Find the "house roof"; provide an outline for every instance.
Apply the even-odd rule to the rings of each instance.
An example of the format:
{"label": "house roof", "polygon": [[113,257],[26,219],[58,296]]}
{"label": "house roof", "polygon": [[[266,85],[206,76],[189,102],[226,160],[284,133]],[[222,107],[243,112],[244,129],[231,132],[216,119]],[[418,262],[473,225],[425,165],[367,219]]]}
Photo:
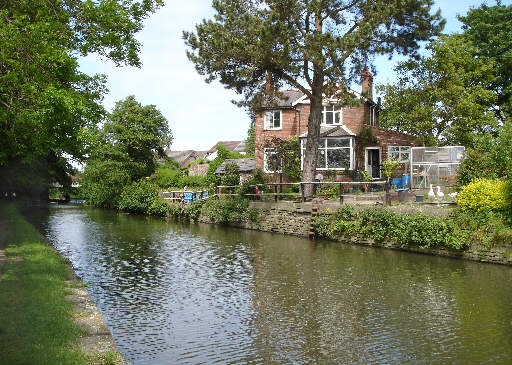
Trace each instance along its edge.
{"label": "house roof", "polygon": [[250,172],[256,169],[256,160],[253,158],[243,158],[241,159],[227,159],[219,166],[215,172],[215,174],[220,174],[225,173],[225,169],[227,165],[233,163],[237,164],[239,168],[239,172]]}
{"label": "house roof", "polygon": [[172,151],[168,149],[165,152],[168,157],[178,163],[180,167],[184,167],[184,164],[185,166],[191,157],[193,160],[204,157],[206,153],[205,151],[186,150],[180,151]]}
{"label": "house roof", "polygon": [[278,93],[282,94],[280,96],[276,96],[271,100],[265,103],[263,107],[265,108],[286,107],[291,107],[295,105],[295,102],[302,98],[305,94],[301,91],[297,90],[283,90]]}
{"label": "house roof", "polygon": [[[274,108],[278,107],[285,108],[290,108],[294,107],[298,104],[308,104],[310,103],[309,99],[306,94],[299,90],[281,90],[281,97],[274,97],[271,101],[264,104],[261,108]],[[347,91],[352,94],[357,98],[363,99],[371,103],[374,103],[374,101],[364,96],[360,93],[354,90],[350,89]]]}
{"label": "house roof", "polygon": [[211,148],[207,151],[207,155],[208,154],[215,152],[217,149],[217,145],[220,144],[224,145],[229,151],[234,151],[240,144],[245,143],[242,141],[219,141]]}
{"label": "house roof", "polygon": [[[340,126],[321,126],[320,129],[320,137],[334,137],[351,136],[355,136],[355,133],[354,133],[347,127],[343,125],[338,125]],[[299,138],[305,138],[309,135],[307,131],[299,136]]]}

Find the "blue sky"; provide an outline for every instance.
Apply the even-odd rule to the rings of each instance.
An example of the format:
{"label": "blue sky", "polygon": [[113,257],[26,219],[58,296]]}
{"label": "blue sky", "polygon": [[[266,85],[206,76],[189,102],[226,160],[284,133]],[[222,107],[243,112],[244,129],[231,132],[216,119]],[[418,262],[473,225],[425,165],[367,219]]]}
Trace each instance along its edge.
{"label": "blue sky", "polygon": [[[244,110],[232,104],[230,100],[240,98],[234,92],[227,90],[218,82],[205,83],[203,77],[197,74],[193,65],[186,57],[182,34],[182,30],[193,30],[195,25],[205,18],[210,18],[213,14],[210,0],[190,0],[182,2],[167,0],[166,5],[146,20],[145,27],[137,36],[142,45],[140,57],[143,64],[141,68],[125,67],[117,67],[111,62],[93,55],[80,59],[81,70],[89,74],[98,73],[107,74],[109,93],[105,96],[103,104],[108,110],[112,110],[115,102],[133,94],[141,104],[154,104],[168,120],[174,139],[171,149],[176,150],[188,149],[207,150],[219,140],[244,140],[250,122]],[[456,14],[464,14],[471,7],[476,7],[483,3],[490,5],[496,4],[494,0],[436,0],[435,8],[441,8],[442,14],[447,20],[445,32],[450,33],[460,30],[460,24],[456,18]],[[374,79],[374,84],[382,84],[393,80],[393,69],[396,59],[388,62],[387,57],[377,57],[375,64],[378,72]],[[509,5],[511,0],[501,2]]]}

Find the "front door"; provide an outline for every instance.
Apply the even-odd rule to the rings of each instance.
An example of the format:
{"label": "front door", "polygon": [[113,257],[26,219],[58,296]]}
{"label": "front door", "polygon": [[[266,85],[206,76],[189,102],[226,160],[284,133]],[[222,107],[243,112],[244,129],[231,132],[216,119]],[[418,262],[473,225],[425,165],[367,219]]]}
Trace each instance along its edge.
{"label": "front door", "polygon": [[378,180],[381,176],[381,169],[380,152],[380,148],[376,147],[371,148],[366,148],[366,172],[373,178]]}

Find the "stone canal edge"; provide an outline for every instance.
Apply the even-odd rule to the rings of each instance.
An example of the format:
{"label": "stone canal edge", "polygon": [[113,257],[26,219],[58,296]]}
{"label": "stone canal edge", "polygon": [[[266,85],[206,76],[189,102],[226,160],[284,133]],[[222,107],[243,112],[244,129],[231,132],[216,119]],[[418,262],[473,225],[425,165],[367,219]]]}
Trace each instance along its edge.
{"label": "stone canal edge", "polygon": [[[89,364],[107,364],[123,365],[127,363],[118,350],[114,340],[99,310],[93,301],[88,292],[85,285],[72,269],[70,262],[66,259],[47,242],[47,243],[66,263],[70,279],[66,283],[67,288],[70,293],[65,297],[73,306],[72,321],[87,333],[78,339],[76,346],[87,356]],[[8,258],[5,254],[5,239],[7,235],[7,227],[0,221],[0,277],[1,279],[3,265],[9,260],[17,259],[15,258]]]}

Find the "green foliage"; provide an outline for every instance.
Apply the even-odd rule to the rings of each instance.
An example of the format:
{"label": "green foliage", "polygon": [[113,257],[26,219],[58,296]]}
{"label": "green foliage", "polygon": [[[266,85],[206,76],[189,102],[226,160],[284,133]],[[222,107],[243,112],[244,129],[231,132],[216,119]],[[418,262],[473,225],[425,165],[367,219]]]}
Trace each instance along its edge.
{"label": "green foliage", "polygon": [[147,214],[161,216],[166,216],[169,211],[169,205],[165,200],[158,196],[153,201],[146,212],[143,213]]}
{"label": "green foliage", "polygon": [[288,140],[284,140],[274,136],[264,141],[263,145],[263,149],[267,148],[272,149],[275,157],[277,161],[280,161],[280,169],[283,175],[287,177],[291,181],[295,181],[300,180],[301,174],[301,158],[300,141],[297,135]]}
{"label": "green foliage", "polygon": [[183,171],[179,170],[171,169],[167,168],[159,167],[156,173],[156,181],[159,187],[164,188],[179,188],[181,189],[185,187],[190,188],[194,188],[203,187],[207,186],[206,178],[201,176],[188,176],[184,175]]}
{"label": "green foliage", "polygon": [[[245,181],[240,185],[239,192],[240,195],[249,194],[253,194],[254,192],[254,185],[262,185],[266,183],[267,182],[267,178],[265,174],[262,169],[255,169],[251,178],[250,179]],[[262,187],[258,188],[261,189]]]}
{"label": "green foliage", "polygon": [[158,185],[163,188],[174,187],[181,187],[181,180],[183,176],[182,172],[179,170],[159,167],[156,173],[157,181],[156,179]]}
{"label": "green foliage", "polygon": [[382,172],[384,177],[388,180],[392,177],[394,172],[400,164],[400,161],[397,160],[387,159],[382,163]]}
{"label": "green foliage", "polygon": [[141,214],[150,214],[151,208],[158,209],[157,205],[153,205],[158,196],[158,192],[155,186],[151,183],[144,180],[133,182],[133,183],[124,187],[121,194],[118,206],[120,210],[128,211]]}
{"label": "green foliage", "polygon": [[[141,30],[144,19],[164,2],[160,0],[147,0],[142,3],[136,0],[120,1],[53,1],[35,0],[31,1],[3,1],[0,5],[0,126],[0,167],[21,163],[31,166],[32,171],[40,163],[48,164],[46,173],[42,173],[37,177],[43,180],[43,186],[53,181],[53,172],[61,176],[71,171],[70,165],[61,163],[68,155],[80,160],[86,155],[89,143],[87,131],[92,129],[103,120],[105,112],[101,104],[102,98],[106,91],[106,77],[102,75],[88,75],[80,71],[78,58],[95,52],[119,64],[140,65],[138,56],[139,44],[134,35]],[[18,190],[31,190],[23,185],[25,179],[15,181]]]}
{"label": "green foliage", "polygon": [[339,198],[339,185],[323,185],[321,188],[316,191],[316,195],[319,196],[326,196],[331,199],[334,199]]}
{"label": "green foliage", "polygon": [[402,246],[416,246],[424,248],[436,248],[463,249],[467,243],[467,234],[461,231],[454,220],[422,214],[411,215],[394,213],[390,209],[369,207],[355,213],[352,206],[344,206],[333,214],[327,214],[319,215],[314,221],[314,229],[320,236],[329,237],[343,236],[347,238],[354,237],[361,239],[369,239],[379,242],[387,242]]}
{"label": "green foliage", "polygon": [[245,148],[246,156],[249,157],[254,157],[255,155],[256,146],[255,137],[255,113],[251,111],[250,110],[249,115],[251,121],[247,133],[247,137],[245,141]]}
{"label": "green foliage", "polygon": [[225,167],[225,173],[222,175],[221,180],[221,185],[228,186],[236,186],[240,184],[240,177],[239,168],[237,164],[235,163],[228,163]]}
{"label": "green foliage", "polygon": [[508,120],[499,129],[497,137],[487,134],[482,135],[475,139],[475,143],[472,148],[466,149],[465,158],[462,162],[458,172],[458,176],[457,181],[460,186],[464,186],[477,178],[495,179],[497,178],[512,179],[512,121]]}
{"label": "green foliage", "polygon": [[464,36],[471,41],[477,51],[476,56],[484,62],[495,65],[491,71],[493,78],[488,88],[494,91],[498,96],[497,105],[499,109],[498,116],[503,117],[505,113],[512,117],[512,41],[510,35],[512,32],[512,5],[502,5],[500,3],[494,6],[488,6],[484,4],[477,8],[469,9],[466,16],[459,17],[463,24],[462,28]]}
{"label": "green foliage", "polygon": [[203,213],[206,214],[213,223],[226,224],[234,224],[258,219],[258,214],[249,208],[249,201],[242,197],[221,197],[218,199],[208,199],[204,205],[203,209]]}
{"label": "green foliage", "polygon": [[141,171],[140,176],[131,176],[134,180],[151,175],[154,171],[156,167],[155,152],[161,157],[165,156],[164,152],[164,148],[170,145],[172,137],[166,118],[158,111],[154,105],[149,105],[143,106],[135,100],[135,96],[129,96],[125,99],[117,102],[115,108],[107,121],[103,127],[103,132],[106,138],[106,142],[115,145],[118,149],[127,154],[130,160],[143,164],[145,166],[144,171]]}
{"label": "green foliage", "polygon": [[100,207],[111,208],[117,208],[123,187],[131,182],[131,178],[127,167],[127,163],[113,160],[91,159],[84,172],[82,182],[81,190],[84,197],[89,204]]}
{"label": "green foliage", "polygon": [[501,180],[475,179],[471,183],[464,187],[457,197],[457,205],[463,210],[480,210],[503,211],[511,208],[512,204],[512,194],[510,182]]}
{"label": "green foliage", "polygon": [[497,123],[492,107],[496,101],[496,94],[487,88],[492,78],[492,73],[495,66],[492,62],[487,62],[475,56],[476,50],[468,40],[459,34],[444,36],[430,44],[428,48],[431,52],[431,56],[425,56],[416,61],[401,62],[395,69],[399,75],[397,83],[393,85],[387,85],[380,88],[384,95],[383,109],[380,115],[380,126],[416,136],[422,142],[427,145],[447,144],[470,145],[475,135],[496,129]]}

